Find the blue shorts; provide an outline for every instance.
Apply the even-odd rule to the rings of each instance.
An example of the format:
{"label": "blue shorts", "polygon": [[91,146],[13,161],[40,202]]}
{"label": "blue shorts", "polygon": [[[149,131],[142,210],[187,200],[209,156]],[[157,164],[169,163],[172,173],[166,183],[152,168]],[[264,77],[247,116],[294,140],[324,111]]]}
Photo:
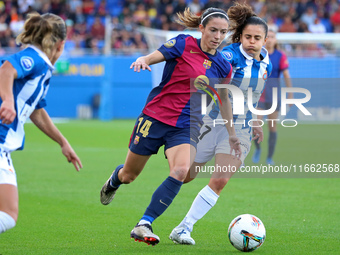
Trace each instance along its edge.
{"label": "blue shorts", "polygon": [[156,154],[161,146],[165,144],[164,152],[168,149],[175,146],[182,144],[190,144],[197,148],[198,139],[199,133],[199,129],[189,128],[180,128],[171,126],[157,120],[142,113],[138,118],[135,125],[133,132],[130,139],[129,148],[132,152],[141,155],[147,155]]}

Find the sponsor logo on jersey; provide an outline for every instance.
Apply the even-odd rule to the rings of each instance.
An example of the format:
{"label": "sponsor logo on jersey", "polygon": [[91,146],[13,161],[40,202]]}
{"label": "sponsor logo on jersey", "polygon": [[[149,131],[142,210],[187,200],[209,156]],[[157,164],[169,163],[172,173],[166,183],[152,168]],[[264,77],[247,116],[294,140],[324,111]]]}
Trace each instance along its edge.
{"label": "sponsor logo on jersey", "polygon": [[32,58],[27,56],[23,56],[25,57],[21,57],[20,61],[21,65],[22,66],[24,70],[29,71],[33,68],[34,64],[34,62]]}
{"label": "sponsor logo on jersey", "polygon": [[176,43],[176,39],[174,39],[167,41],[164,45],[165,47],[169,48],[173,47]]}
{"label": "sponsor logo on jersey", "polygon": [[203,63],[204,68],[209,69],[210,69],[212,61],[210,61],[206,59],[205,59]]}
{"label": "sponsor logo on jersey", "polygon": [[268,76],[268,74],[266,70],[265,73],[263,75],[263,79],[266,80],[267,80]]}
{"label": "sponsor logo on jersey", "polygon": [[231,60],[233,58],[233,54],[230,52],[223,52],[223,53],[227,60]]}

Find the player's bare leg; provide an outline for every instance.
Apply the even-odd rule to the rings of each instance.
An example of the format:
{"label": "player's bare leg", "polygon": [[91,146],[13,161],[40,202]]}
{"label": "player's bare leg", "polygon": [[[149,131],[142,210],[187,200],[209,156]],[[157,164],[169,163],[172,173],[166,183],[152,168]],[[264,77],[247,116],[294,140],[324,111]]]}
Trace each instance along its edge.
{"label": "player's bare leg", "polygon": [[139,155],[134,153],[129,150],[124,165],[119,165],[115,170],[110,177],[105,183],[102,188],[100,194],[100,200],[103,205],[108,205],[113,199],[117,190],[121,184],[126,184],[130,183],[136,179],[143,169],[148,160],[150,156]]}
{"label": "player's bare leg", "polygon": [[[174,243],[180,244],[195,245],[195,240],[191,237],[191,233],[193,229],[193,225],[207,213],[215,204],[221,192],[231,177],[235,173],[231,171],[229,172],[214,172],[210,180],[208,185],[201,190],[195,199],[189,211],[186,216],[183,220],[178,226],[173,229],[169,237]],[[227,166],[228,169],[238,169],[241,165],[241,160],[236,158],[233,155],[217,153],[215,157],[215,169],[217,169],[217,166]]]}
{"label": "player's bare leg", "polygon": [[15,185],[7,184],[0,184],[0,233],[2,233],[9,229],[14,227],[16,223],[18,216],[18,191],[16,186]]}
{"label": "player's bare leg", "polygon": [[[275,163],[272,158],[273,158],[274,153],[276,144],[277,136],[277,121],[272,121],[268,122],[269,131],[268,144],[268,155],[266,161],[266,163],[271,165],[275,165]],[[279,111],[276,111],[269,115],[268,114],[268,119],[278,119]]]}

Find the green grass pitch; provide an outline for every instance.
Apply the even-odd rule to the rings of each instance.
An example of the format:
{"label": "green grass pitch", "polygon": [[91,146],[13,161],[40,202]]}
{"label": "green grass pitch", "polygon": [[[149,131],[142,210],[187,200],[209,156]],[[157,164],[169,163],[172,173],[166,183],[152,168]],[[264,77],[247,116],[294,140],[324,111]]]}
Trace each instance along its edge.
{"label": "green grass pitch", "polygon": [[[198,191],[207,184],[208,178],[198,178],[192,183],[184,185],[169,209],[153,224],[154,232],[161,237],[161,242],[155,247],[133,241],[129,236],[131,230],[142,215],[150,200],[152,193],[168,175],[168,164],[164,158],[162,148],[158,155],[152,157],[136,181],[120,188],[114,201],[108,206],[101,205],[99,201],[99,191],[116,165],[124,162],[127,146],[134,123],[132,120],[108,122],[90,121],[73,121],[57,125],[68,139],[82,160],[84,167],[78,174],[61,153],[59,146],[41,133],[33,124],[26,124],[26,143],[24,151],[11,153],[17,173],[19,188],[19,219],[15,228],[0,235],[0,255],[21,254],[185,254],[241,254],[228,242],[227,229],[230,221],[239,214],[251,213],[259,217],[265,224],[267,236],[263,246],[253,254],[339,254],[340,226],[340,178],[234,178],[227,185],[215,207],[201,220],[196,224],[192,235],[196,242],[196,246],[182,246],[173,244],[168,238],[169,234],[185,215]],[[306,125],[300,124],[294,128],[279,128],[277,149],[275,159],[277,164],[295,164],[318,163],[322,164],[339,163],[340,147],[339,125]],[[267,141],[264,141],[263,152],[265,157]],[[250,165],[250,156],[245,163]]]}

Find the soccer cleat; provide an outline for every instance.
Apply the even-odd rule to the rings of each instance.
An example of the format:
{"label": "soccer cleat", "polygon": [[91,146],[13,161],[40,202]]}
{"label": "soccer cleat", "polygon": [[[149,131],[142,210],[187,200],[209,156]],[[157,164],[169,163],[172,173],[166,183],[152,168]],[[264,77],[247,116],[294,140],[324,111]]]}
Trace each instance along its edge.
{"label": "soccer cleat", "polygon": [[270,165],[275,165],[275,163],[272,158],[267,158],[266,163]]}
{"label": "soccer cleat", "polygon": [[114,188],[110,185],[111,175],[110,177],[103,186],[100,193],[100,200],[103,205],[108,205],[113,199],[118,188]]}
{"label": "soccer cleat", "polygon": [[147,224],[143,224],[139,225],[137,224],[131,232],[130,237],[135,239],[133,240],[146,243],[149,245],[151,244],[153,246],[159,243],[160,239],[157,235],[154,234],[152,229],[151,225]]}
{"label": "soccer cleat", "polygon": [[256,149],[253,155],[252,159],[253,163],[258,163],[260,160],[261,153],[261,149]]}
{"label": "soccer cleat", "polygon": [[178,244],[195,245],[195,243],[194,239],[190,236],[190,232],[184,227],[177,227],[173,229],[169,237],[174,243]]}

